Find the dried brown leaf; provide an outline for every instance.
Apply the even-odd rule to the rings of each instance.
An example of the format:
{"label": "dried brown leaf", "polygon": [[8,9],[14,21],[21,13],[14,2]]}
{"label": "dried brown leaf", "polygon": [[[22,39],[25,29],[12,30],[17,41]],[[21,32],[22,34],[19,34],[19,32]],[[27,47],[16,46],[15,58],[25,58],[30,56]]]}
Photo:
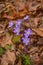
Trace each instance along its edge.
{"label": "dried brown leaf", "polygon": [[35,32],[40,36],[43,37],[43,31],[42,31],[38,28],[33,28],[31,29]]}

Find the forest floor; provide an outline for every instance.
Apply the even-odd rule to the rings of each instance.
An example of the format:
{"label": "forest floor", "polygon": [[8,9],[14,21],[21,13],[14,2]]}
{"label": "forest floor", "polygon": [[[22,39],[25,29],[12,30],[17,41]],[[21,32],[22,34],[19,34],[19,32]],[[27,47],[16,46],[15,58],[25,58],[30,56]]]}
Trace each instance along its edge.
{"label": "forest floor", "polygon": [[0,65],[43,65],[43,0],[0,0]]}

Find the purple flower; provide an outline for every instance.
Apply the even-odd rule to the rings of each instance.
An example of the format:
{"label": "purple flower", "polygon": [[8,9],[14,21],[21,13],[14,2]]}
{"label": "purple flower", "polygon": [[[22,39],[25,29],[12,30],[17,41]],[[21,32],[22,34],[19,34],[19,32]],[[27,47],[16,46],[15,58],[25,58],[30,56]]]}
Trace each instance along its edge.
{"label": "purple flower", "polygon": [[16,26],[19,25],[21,25],[21,20],[19,18],[16,22]]}
{"label": "purple flower", "polygon": [[25,45],[28,45],[29,41],[30,43],[30,38],[23,37],[22,40]]}
{"label": "purple flower", "polygon": [[14,33],[16,33],[16,35],[19,35],[20,31],[20,29],[21,28],[17,27],[15,28],[14,29]]}
{"label": "purple flower", "polygon": [[32,33],[32,31],[29,27],[27,31],[26,29],[24,32],[24,36],[27,37],[31,35]]}
{"label": "purple flower", "polygon": [[28,15],[24,17],[24,20],[26,20],[30,17]]}
{"label": "purple flower", "polygon": [[14,33],[16,33],[16,35],[19,35],[20,31],[21,20],[19,18],[16,23],[16,25],[14,29]]}
{"label": "purple flower", "polygon": [[15,28],[16,26],[16,28],[19,27],[20,29],[20,25],[16,24]]}
{"label": "purple flower", "polygon": [[13,21],[9,22],[9,27],[11,27],[15,24],[12,22]]}

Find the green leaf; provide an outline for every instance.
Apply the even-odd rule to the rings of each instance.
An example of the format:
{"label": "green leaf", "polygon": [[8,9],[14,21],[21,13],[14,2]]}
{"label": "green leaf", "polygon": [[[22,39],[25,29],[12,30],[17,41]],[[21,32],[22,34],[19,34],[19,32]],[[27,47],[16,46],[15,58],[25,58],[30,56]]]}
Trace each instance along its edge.
{"label": "green leaf", "polygon": [[12,46],[13,45],[7,44],[6,47],[6,49],[11,50]]}
{"label": "green leaf", "polygon": [[0,48],[0,54],[1,56],[4,52],[4,50],[1,46]]}
{"label": "green leaf", "polygon": [[25,65],[32,65],[32,62],[29,56],[24,54],[21,56],[22,64]]}
{"label": "green leaf", "polygon": [[21,42],[21,39],[19,35],[17,35],[19,36],[15,35],[12,40],[14,43],[19,42]]}

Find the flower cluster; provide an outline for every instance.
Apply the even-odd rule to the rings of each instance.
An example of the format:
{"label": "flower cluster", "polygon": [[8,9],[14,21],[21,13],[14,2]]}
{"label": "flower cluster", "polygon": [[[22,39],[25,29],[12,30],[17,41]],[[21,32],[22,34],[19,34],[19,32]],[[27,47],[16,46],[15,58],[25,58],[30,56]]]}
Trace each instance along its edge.
{"label": "flower cluster", "polygon": [[[24,31],[24,37],[22,38],[23,44],[24,42],[27,46],[30,41],[30,38],[29,37],[32,33],[32,31],[29,27],[28,29]],[[16,22],[16,24],[14,28],[14,31],[13,32],[17,34],[15,35],[19,35],[21,26],[21,19],[18,19]],[[12,27],[14,24],[12,21],[9,23],[9,27]],[[28,18],[28,16],[24,17],[24,20],[27,20]]]}
{"label": "flower cluster", "polygon": [[28,38],[32,33],[32,31],[29,27],[27,31],[26,29],[24,32],[24,37],[22,39],[24,44],[25,43],[27,46],[30,41],[30,38]]}
{"label": "flower cluster", "polygon": [[21,20],[19,18],[16,23],[16,25],[14,29],[14,33],[16,33],[16,35],[19,35],[20,31]]}

